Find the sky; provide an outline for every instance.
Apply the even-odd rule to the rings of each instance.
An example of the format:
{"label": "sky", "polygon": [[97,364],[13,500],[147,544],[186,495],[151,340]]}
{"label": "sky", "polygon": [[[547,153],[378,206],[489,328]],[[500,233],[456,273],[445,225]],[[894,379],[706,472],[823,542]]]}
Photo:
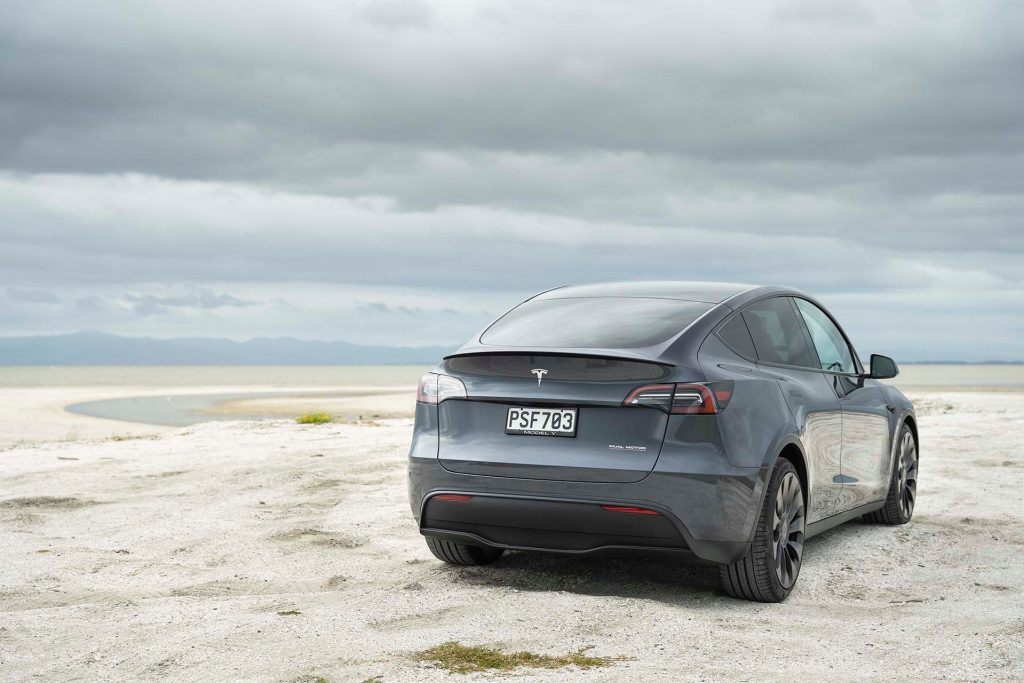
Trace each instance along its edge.
{"label": "sky", "polygon": [[0,336],[96,331],[139,336],[293,337],[395,345],[458,345],[508,308],[536,292],[563,284],[630,279],[714,280],[796,286],[819,298],[837,315],[863,358],[875,351],[907,360],[1024,358],[1024,2],[978,0],[702,2],[612,0],[430,2],[423,0],[264,2],[69,2],[5,0],[0,7]]}

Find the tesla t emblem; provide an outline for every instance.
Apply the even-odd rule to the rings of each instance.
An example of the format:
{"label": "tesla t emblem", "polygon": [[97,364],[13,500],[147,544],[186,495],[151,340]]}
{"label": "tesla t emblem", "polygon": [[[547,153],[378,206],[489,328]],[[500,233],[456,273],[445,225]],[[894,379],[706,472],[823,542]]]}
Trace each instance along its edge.
{"label": "tesla t emblem", "polygon": [[532,374],[536,375],[537,379],[538,386],[540,386],[544,375],[545,375],[549,372],[545,369],[531,369]]}

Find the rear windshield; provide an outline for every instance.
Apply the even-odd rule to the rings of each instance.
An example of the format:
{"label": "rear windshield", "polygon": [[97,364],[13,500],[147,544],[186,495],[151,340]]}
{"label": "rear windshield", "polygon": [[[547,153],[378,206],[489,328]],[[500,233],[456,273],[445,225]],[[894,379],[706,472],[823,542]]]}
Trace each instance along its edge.
{"label": "rear windshield", "polygon": [[444,361],[444,368],[447,373],[463,376],[496,377],[515,379],[535,379],[533,369],[542,368],[548,371],[544,380],[589,381],[650,381],[663,380],[670,375],[671,368],[658,364],[625,360],[590,357],[562,356],[535,354],[509,355],[505,353],[453,357]]}
{"label": "rear windshield", "polygon": [[568,348],[621,349],[647,347],[662,343],[677,334],[714,305],[706,303],[654,298],[581,298],[547,299],[529,301],[512,310],[487,329],[481,338],[481,343],[497,346]]}

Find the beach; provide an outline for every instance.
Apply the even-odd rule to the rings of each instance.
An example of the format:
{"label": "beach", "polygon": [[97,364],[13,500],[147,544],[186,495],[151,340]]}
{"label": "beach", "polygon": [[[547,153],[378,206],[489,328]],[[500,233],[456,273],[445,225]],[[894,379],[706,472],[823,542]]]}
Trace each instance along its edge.
{"label": "beach", "polygon": [[[374,373],[283,384],[254,374],[249,382],[214,374],[215,384],[155,384],[117,376],[107,385],[0,382],[0,527],[6,554],[0,569],[0,678],[7,680],[181,679],[287,681],[449,681],[495,679],[630,681],[635,680],[1019,680],[1024,677],[1024,442],[1024,394],[1017,385],[1020,369],[996,371],[993,380],[949,386],[945,371],[906,389],[918,409],[921,450],[920,497],[913,521],[902,528],[849,523],[809,541],[798,587],[784,604],[768,605],[731,600],[716,591],[714,568],[642,559],[592,559],[510,553],[492,567],[454,568],[432,558],[412,520],[405,489],[405,458],[411,434],[415,378],[424,368],[396,369],[386,382],[366,382]],[[597,668],[517,669],[507,674],[453,674],[417,657],[418,652],[448,641],[556,656],[578,651],[612,659]],[[226,396],[191,407],[204,417],[186,426],[146,424],[66,412],[67,405],[131,397]],[[339,419],[324,425],[296,425],[293,415],[321,407]]]}

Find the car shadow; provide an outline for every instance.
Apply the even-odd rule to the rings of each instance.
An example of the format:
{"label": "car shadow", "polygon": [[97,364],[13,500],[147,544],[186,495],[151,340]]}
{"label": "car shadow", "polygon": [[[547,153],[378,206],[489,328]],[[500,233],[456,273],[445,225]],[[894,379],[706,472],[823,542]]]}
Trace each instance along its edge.
{"label": "car shadow", "polygon": [[[479,567],[446,567],[445,571],[457,572],[461,583],[539,592],[566,592],[589,596],[638,598],[679,605],[694,604],[710,598],[730,602],[734,601],[719,590],[718,566],[690,558],[680,559],[632,554],[617,556],[579,556],[509,551],[494,565]],[[833,548],[849,543],[856,544],[855,537],[875,525],[854,521],[825,532],[809,540],[805,550],[803,571],[828,573],[833,570],[829,557]]]}
{"label": "car shadow", "polygon": [[728,599],[717,591],[718,581],[718,568],[692,560],[669,560],[641,555],[588,557],[509,551],[494,565],[475,568],[449,568],[460,574],[459,580],[464,583],[539,592],[566,592],[590,596],[639,598],[674,604],[692,603],[709,598]]}

